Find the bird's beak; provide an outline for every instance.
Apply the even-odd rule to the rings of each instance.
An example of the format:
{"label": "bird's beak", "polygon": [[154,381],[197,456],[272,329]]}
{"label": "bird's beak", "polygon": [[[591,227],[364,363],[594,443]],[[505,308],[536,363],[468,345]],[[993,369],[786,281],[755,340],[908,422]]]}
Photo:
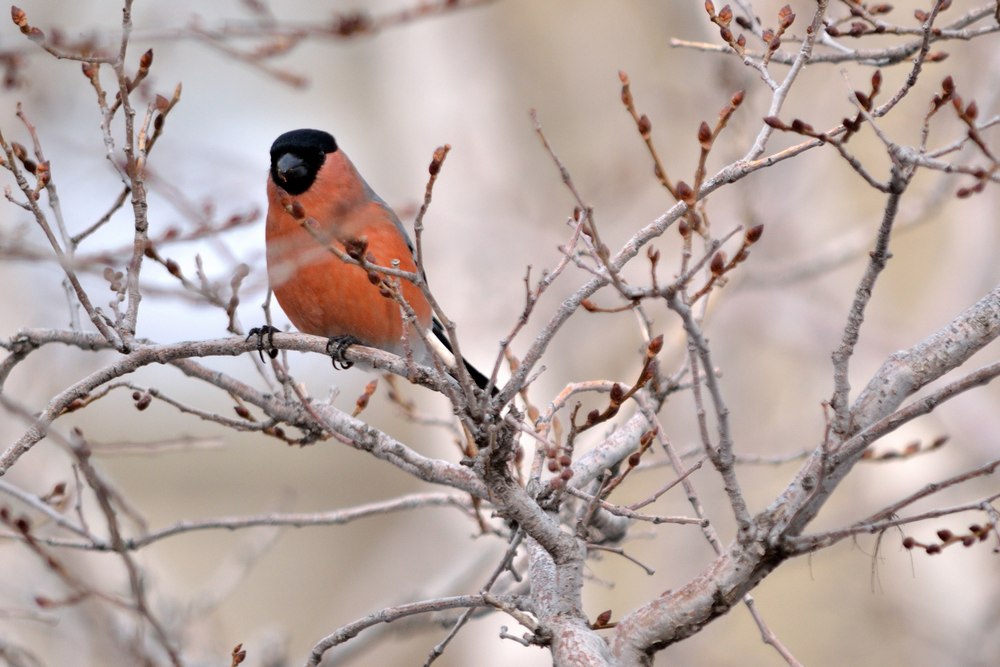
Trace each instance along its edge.
{"label": "bird's beak", "polygon": [[286,153],[278,159],[276,166],[277,177],[283,182],[286,183],[291,179],[304,177],[307,174],[308,168],[304,160],[297,156],[291,153]]}

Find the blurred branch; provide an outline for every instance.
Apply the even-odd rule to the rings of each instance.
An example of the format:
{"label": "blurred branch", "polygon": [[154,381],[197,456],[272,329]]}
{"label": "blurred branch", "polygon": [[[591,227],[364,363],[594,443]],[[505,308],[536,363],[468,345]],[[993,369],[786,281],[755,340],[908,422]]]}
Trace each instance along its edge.
{"label": "blurred branch", "polygon": [[[266,11],[255,12],[252,19],[225,19],[218,22],[208,22],[194,14],[182,27],[163,27],[131,30],[130,3],[126,3],[125,41],[117,41],[118,34],[113,37],[98,30],[93,30],[73,43],[68,43],[59,31],[50,35],[29,24],[25,12],[13,7],[15,22],[27,36],[47,53],[59,59],[70,59],[97,66],[124,63],[125,46],[130,40],[142,43],[173,42],[192,40],[209,47],[226,57],[248,65],[281,82],[294,87],[304,87],[308,82],[308,78],[271,63],[288,55],[302,44],[312,41],[340,41],[377,35],[381,32],[469,9],[492,4],[498,0],[421,0],[407,7],[376,14],[361,10],[333,12],[324,20],[288,21],[279,19],[281,12],[270,11],[267,3],[261,2]],[[9,70],[6,79],[11,82],[20,82],[19,73],[25,56],[33,55],[38,50],[27,48],[0,49],[0,62],[6,62]],[[115,41],[119,47],[117,57],[106,55]],[[247,41],[253,42],[248,48],[240,45]]]}
{"label": "blurred branch", "polygon": [[[260,527],[287,527],[296,528],[322,526],[343,525],[364,518],[430,507],[451,506],[471,513],[471,506],[467,496],[450,493],[423,493],[414,494],[340,510],[295,513],[283,512],[216,518],[201,520],[184,520],[164,528],[134,537],[123,538],[120,547],[130,551],[137,551],[162,540],[179,535],[208,530],[239,530]],[[115,550],[113,545],[74,525],[63,516],[24,492],[0,480],[0,492],[7,493],[36,510],[43,512],[61,526],[83,537],[87,541],[77,541],[51,537],[37,537],[39,543],[58,547],[97,551]]]}
{"label": "blurred branch", "polygon": [[515,613],[514,607],[502,599],[486,594],[473,594],[438,598],[430,600],[400,605],[383,609],[361,618],[340,628],[315,644],[305,665],[314,667],[320,663],[326,651],[349,640],[364,630],[380,623],[389,623],[411,615],[437,612],[448,609],[490,606]]}

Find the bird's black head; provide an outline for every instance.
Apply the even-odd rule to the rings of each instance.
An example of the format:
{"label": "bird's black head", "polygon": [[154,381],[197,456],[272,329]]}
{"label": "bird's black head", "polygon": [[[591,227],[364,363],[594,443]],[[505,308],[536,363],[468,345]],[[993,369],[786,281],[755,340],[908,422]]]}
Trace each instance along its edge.
{"label": "bird's black head", "polygon": [[271,163],[270,170],[272,181],[291,195],[299,195],[306,191],[313,183],[328,154],[335,152],[338,148],[335,139],[328,132],[312,129],[300,129],[284,133],[275,140],[270,150]]}

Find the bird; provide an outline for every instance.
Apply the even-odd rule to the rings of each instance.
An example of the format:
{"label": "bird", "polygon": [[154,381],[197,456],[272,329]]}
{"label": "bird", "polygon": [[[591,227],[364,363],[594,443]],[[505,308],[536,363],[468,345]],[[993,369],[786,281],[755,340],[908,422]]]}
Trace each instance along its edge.
{"label": "bird", "polygon": [[[328,350],[337,369],[351,366],[342,354],[350,345],[361,344],[403,356],[410,354],[415,362],[429,363],[432,357],[416,327],[430,331],[450,355],[451,346],[423,291],[409,279],[386,277],[344,259],[345,255],[381,267],[388,267],[413,274],[418,273],[412,240],[393,209],[374,192],[330,133],[315,129],[297,129],[279,135],[270,148],[270,170],[267,185],[268,208],[265,227],[266,256],[269,284],[281,308],[299,331],[329,338]],[[386,281],[393,282],[412,312],[412,321],[407,322]],[[478,388],[485,389],[489,379],[467,362],[463,363]],[[275,332],[265,327],[250,332],[258,337],[258,350],[264,349],[263,336]],[[342,251],[335,254],[328,245]]]}

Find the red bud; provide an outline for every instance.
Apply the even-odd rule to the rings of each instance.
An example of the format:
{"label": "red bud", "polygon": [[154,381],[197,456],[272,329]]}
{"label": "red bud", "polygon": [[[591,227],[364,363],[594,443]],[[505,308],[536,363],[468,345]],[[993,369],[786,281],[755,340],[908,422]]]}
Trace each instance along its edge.
{"label": "red bud", "polygon": [[17,27],[24,29],[28,25],[25,12],[20,8],[16,6],[11,6],[11,14],[12,20]]}
{"label": "red bud", "polygon": [[640,116],[637,122],[638,129],[643,138],[646,139],[650,136],[651,130],[651,122],[647,116],[644,114]]}
{"label": "red bud", "polygon": [[703,150],[707,150],[711,147],[712,135],[711,129],[706,122],[702,121],[698,130],[698,140]]}
{"label": "red bud", "polygon": [[726,263],[726,256],[725,252],[720,250],[712,258],[710,266],[710,270],[713,276],[719,277],[724,271]]}

